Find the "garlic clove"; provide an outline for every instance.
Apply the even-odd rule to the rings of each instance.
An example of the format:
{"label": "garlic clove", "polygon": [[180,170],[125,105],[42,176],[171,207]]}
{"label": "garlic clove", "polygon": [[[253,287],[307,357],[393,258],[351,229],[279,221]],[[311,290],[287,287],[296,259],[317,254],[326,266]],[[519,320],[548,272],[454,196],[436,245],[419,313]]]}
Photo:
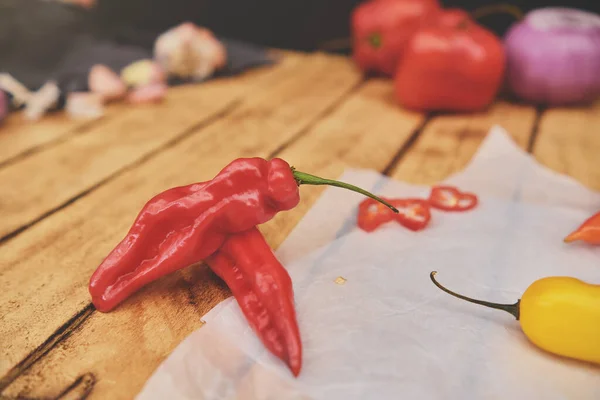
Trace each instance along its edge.
{"label": "garlic clove", "polygon": [[37,91],[32,94],[27,100],[25,106],[24,115],[27,120],[35,121],[41,118],[46,112],[57,104],[60,96],[60,90],[55,81],[48,81]]}
{"label": "garlic clove", "polygon": [[139,87],[157,83],[162,83],[166,81],[166,75],[162,67],[157,63],[151,60],[145,59],[147,60],[140,60],[132,63],[125,67],[121,72],[121,78],[128,87]]}
{"label": "garlic clove", "polygon": [[88,85],[91,92],[101,95],[105,102],[122,99],[125,95],[127,91],[126,85],[117,74],[105,65],[97,64],[92,67],[88,75]]}
{"label": "garlic clove", "polygon": [[67,95],[66,105],[65,108],[68,115],[74,118],[79,119],[79,118],[92,119],[98,118],[102,116],[104,112],[103,107],[104,100],[103,96],[97,93],[89,92],[72,92]]}

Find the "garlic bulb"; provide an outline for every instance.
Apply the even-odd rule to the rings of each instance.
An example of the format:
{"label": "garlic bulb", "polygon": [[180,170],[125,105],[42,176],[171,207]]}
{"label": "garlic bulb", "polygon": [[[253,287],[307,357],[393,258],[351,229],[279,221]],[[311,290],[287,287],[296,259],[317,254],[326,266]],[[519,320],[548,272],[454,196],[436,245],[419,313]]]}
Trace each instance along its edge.
{"label": "garlic bulb", "polygon": [[159,36],[155,42],[154,51],[154,56],[158,63],[166,70],[168,74],[183,79],[202,80],[212,75],[217,70],[223,67],[226,62],[226,50],[222,43],[214,37],[211,31],[188,22],[171,29]]}

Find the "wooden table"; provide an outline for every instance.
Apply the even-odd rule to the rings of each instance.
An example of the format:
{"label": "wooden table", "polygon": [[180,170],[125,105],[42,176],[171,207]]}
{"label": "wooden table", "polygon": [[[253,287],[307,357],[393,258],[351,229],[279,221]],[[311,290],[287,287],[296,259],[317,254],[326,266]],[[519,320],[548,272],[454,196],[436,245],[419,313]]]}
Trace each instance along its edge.
{"label": "wooden table", "polygon": [[[48,116],[37,123],[25,123],[20,115],[13,115],[0,130],[0,392],[6,399],[89,398],[131,399],[157,366],[187,335],[202,325],[201,317],[229,294],[226,287],[203,265],[194,265],[148,286],[112,313],[98,313],[91,304],[87,288],[88,279],[102,259],[125,234],[138,211],[151,196],[169,187],[210,179],[228,162],[240,156],[281,157],[305,171],[323,176],[338,177],[346,167],[372,168],[397,179],[415,183],[431,184],[466,166],[491,126],[500,123],[520,146],[546,166],[570,175],[592,189],[600,189],[600,103],[586,108],[537,109],[528,105],[499,101],[486,111],[470,115],[424,115],[401,109],[393,100],[391,82],[379,79],[364,80],[347,58],[332,55],[287,53],[282,62],[234,77],[170,90],[167,101],[160,105],[134,107],[120,104],[109,107],[105,117],[94,121],[72,121],[62,114]],[[299,206],[260,227],[270,244],[276,249],[324,189],[306,186]]]}

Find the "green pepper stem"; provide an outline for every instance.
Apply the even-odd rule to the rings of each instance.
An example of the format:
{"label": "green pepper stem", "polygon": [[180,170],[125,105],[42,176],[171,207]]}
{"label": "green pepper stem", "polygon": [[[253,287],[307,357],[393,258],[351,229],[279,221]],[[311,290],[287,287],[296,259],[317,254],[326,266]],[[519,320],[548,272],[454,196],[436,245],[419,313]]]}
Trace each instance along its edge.
{"label": "green pepper stem", "polygon": [[496,309],[502,310],[507,312],[514,316],[518,321],[520,316],[520,300],[513,304],[501,304],[478,300],[474,299],[458,294],[447,289],[437,282],[434,277],[438,271],[433,271],[430,273],[430,277],[433,283],[439,288],[445,292],[453,296],[467,301],[473,303]]}
{"label": "green pepper stem", "polygon": [[353,185],[346,183],[334,180],[322,178],[312,175],[306,173],[300,172],[296,170],[292,167],[292,171],[295,179],[299,186],[303,184],[312,185],[326,185],[338,187],[350,190],[362,194],[379,202],[385,205],[389,208],[395,213],[400,213],[397,209],[386,201],[375,195],[365,190]]}
{"label": "green pepper stem", "polygon": [[371,46],[376,49],[378,49],[381,47],[382,43],[382,39],[380,34],[378,33],[372,33],[372,34],[368,36],[368,41]]}

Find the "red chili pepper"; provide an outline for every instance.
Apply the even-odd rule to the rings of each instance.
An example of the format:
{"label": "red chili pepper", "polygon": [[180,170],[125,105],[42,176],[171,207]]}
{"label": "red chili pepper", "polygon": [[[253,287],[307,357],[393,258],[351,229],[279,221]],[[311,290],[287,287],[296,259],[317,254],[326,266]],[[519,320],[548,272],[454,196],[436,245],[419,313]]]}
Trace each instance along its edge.
{"label": "red chili pepper", "polygon": [[355,8],[352,14],[351,19],[353,42],[353,57],[359,68],[365,71],[371,71],[391,76],[395,73],[398,62],[402,55],[405,45],[411,36],[431,15],[439,10],[440,6],[438,0],[377,0],[364,2]]}
{"label": "red chili pepper", "polygon": [[462,192],[454,186],[440,185],[432,188],[428,201],[431,207],[447,211],[466,211],[475,207],[478,203],[478,197],[472,193]]}
{"label": "red chili pepper", "polygon": [[431,217],[428,203],[422,199],[410,198],[405,199],[386,199],[386,201],[393,205],[398,210],[397,214],[392,213],[388,208],[377,202],[372,199],[366,199],[360,203],[358,213],[357,226],[367,232],[371,232],[375,230],[380,226],[394,220],[409,229],[416,231],[424,229],[429,223]]}
{"label": "red chili pepper", "polygon": [[259,158],[245,158],[232,161],[213,180],[170,189],[155,196],[144,206],[124,239],[110,252],[91,277],[89,289],[95,307],[100,311],[109,311],[145,285],[165,275],[200,261],[214,253],[223,243],[227,235],[244,231],[271,220],[278,212],[293,209],[300,201],[298,186],[302,184],[337,186],[358,192],[375,199],[379,198],[355,186],[340,182],[324,179],[294,170],[283,160],[276,158],[270,161]]}
{"label": "red chili pepper", "polygon": [[291,278],[286,270],[277,259],[257,227],[244,232],[230,235],[218,251],[206,260],[211,269],[227,284],[250,325],[267,349],[287,364],[294,376],[298,376],[302,363],[302,345],[294,305],[294,298]]}
{"label": "red chili pepper", "polygon": [[395,219],[405,227],[414,231],[418,231],[424,229],[429,224],[431,217],[429,204],[425,200],[413,198],[406,199],[397,199],[389,202],[400,211],[399,212]]}
{"label": "red chili pepper", "polygon": [[600,245],[600,211],[587,219],[574,231],[567,236],[564,240],[564,242],[569,243],[579,240],[583,241],[590,244],[596,245]]}
{"label": "red chili pepper", "polygon": [[406,108],[419,111],[475,111],[487,107],[494,99],[501,86],[505,68],[505,54],[501,40],[493,33],[466,17],[460,18],[461,10],[450,10],[438,17],[437,23],[429,24],[417,30],[406,45],[402,59],[398,66],[394,79],[395,93],[400,104]]}
{"label": "red chili pepper", "polygon": [[384,205],[371,199],[364,199],[359,205],[357,221],[357,226],[367,232],[371,232],[375,230],[380,226],[395,219],[393,213]]}

